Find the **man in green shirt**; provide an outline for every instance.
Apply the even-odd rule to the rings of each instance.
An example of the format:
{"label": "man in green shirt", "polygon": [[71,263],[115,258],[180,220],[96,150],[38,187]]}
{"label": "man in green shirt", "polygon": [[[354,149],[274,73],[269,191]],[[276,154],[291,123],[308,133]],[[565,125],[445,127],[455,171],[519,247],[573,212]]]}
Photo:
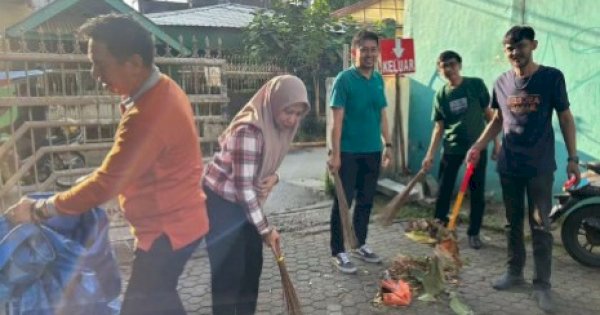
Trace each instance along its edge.
{"label": "man in green shirt", "polygon": [[[353,37],[352,48],[355,53],[356,65],[339,73],[333,85],[330,105],[333,111],[332,150],[328,163],[331,172],[339,172],[349,206],[356,197],[356,204],[354,209],[353,224],[359,247],[352,250],[355,256],[367,262],[378,263],[382,260],[366,245],[369,219],[381,164],[386,167],[391,159],[390,140],[385,109],[386,103],[383,78],[374,68],[379,56],[379,48],[378,37],[374,32],[361,31]],[[357,269],[346,254],[340,220],[338,202],[336,197],[331,214],[331,249],[334,265],[343,273],[355,273]],[[382,141],[382,136],[385,143],[385,150]]]}
{"label": "man in green shirt", "polygon": [[[439,72],[448,82],[438,90],[434,98],[433,112],[432,116],[435,123],[431,138],[431,142],[422,164],[424,171],[430,170],[443,135],[443,153],[439,170],[440,187],[435,209],[435,218],[447,223],[451,199],[458,171],[465,159],[466,153],[485,128],[484,117],[489,121],[493,115],[489,107],[490,95],[483,81],[478,78],[462,77],[460,73],[462,60],[459,54],[453,51],[443,51],[438,58],[437,64]],[[469,183],[471,208],[470,215],[470,224],[467,233],[469,237],[469,244],[473,249],[478,249],[482,246],[479,234],[485,206],[484,194],[485,190],[485,177],[487,161],[486,151],[482,151],[482,156]],[[499,146],[495,140],[495,148],[491,158],[495,161]]]}

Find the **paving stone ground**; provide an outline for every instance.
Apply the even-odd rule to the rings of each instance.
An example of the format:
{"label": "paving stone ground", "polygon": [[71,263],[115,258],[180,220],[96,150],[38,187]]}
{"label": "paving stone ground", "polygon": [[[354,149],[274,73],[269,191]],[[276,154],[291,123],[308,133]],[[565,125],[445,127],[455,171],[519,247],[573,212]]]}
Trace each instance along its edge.
{"label": "paving stone ground", "polygon": [[[355,275],[340,274],[332,265],[329,248],[329,229],[330,205],[319,201],[326,197],[318,190],[322,185],[326,153],[324,148],[297,151],[286,157],[280,171],[282,181],[273,192],[265,209],[270,221],[282,230],[282,240],[288,268],[306,315],[399,314],[453,314],[446,301],[431,303],[416,300],[408,307],[397,309],[373,306],[371,302],[378,290],[377,285],[380,274],[397,254],[416,256],[430,254],[431,249],[423,245],[414,243],[405,237],[400,222],[386,229],[372,223],[370,227],[368,242],[385,260],[383,265],[371,265],[354,260],[360,271]],[[531,296],[531,285],[507,292],[499,292],[492,289],[490,283],[504,271],[506,251],[505,238],[501,233],[484,230],[482,234],[486,247],[476,251],[468,248],[465,237],[460,240],[461,256],[466,263],[460,274],[460,285],[456,289],[462,302],[470,306],[475,314],[518,314],[537,315],[541,314]],[[555,247],[553,263],[553,293],[557,301],[558,310],[556,314],[583,315],[600,314],[600,270],[585,267],[572,260],[561,247]],[[189,262],[181,279],[179,291],[189,315],[211,314],[210,271],[205,249],[200,248]],[[264,249],[265,260],[261,280],[257,314],[285,314],[279,272],[269,249]],[[131,256],[131,237],[127,228],[113,226],[111,238],[116,246],[124,280],[129,278]],[[528,244],[528,257],[525,275],[530,282],[532,275],[532,255]],[[459,236],[466,233],[459,226]],[[318,202],[315,206],[306,206]]]}
{"label": "paving stone ground", "polygon": [[[282,232],[283,246],[289,271],[306,314],[342,315],[364,314],[454,314],[446,301],[434,302],[424,302],[413,299],[411,306],[398,309],[376,306],[371,303],[377,291],[377,281],[385,267],[398,254],[417,256],[430,254],[431,249],[424,245],[414,243],[405,237],[400,222],[384,229],[373,222],[370,226],[368,244],[385,259],[383,265],[373,265],[354,260],[360,271],[355,275],[340,274],[332,265],[329,250],[329,234],[327,222],[329,218],[329,207],[325,207],[271,216],[270,220],[280,225],[295,223],[301,227]],[[470,306],[475,314],[541,314],[531,296],[531,285],[506,292],[499,292],[492,289],[489,283],[504,271],[505,252],[504,235],[489,231],[482,231],[486,247],[478,251],[468,248],[465,237],[460,239],[461,257],[467,262],[460,274],[460,284],[456,289],[462,302]],[[553,291],[558,307],[556,314],[600,314],[600,271],[579,265],[574,261],[559,247],[555,247],[553,263]],[[205,250],[200,248],[188,264],[180,282],[180,295],[189,314],[210,314],[210,270]],[[265,262],[261,279],[257,314],[283,314],[284,307],[279,272],[270,252],[266,247],[264,251]],[[119,255],[125,279],[128,279],[130,252],[121,250]],[[532,274],[531,255],[529,250],[525,276],[530,282]],[[465,231],[459,230],[463,236]]]}

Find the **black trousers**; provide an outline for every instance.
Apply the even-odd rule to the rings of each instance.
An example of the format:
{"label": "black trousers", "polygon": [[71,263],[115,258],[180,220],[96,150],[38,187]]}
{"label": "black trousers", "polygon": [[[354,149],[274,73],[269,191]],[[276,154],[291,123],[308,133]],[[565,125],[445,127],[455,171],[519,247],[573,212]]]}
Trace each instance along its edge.
{"label": "black trousers", "polygon": [[[435,212],[435,218],[447,223],[451,200],[455,185],[457,175],[460,168],[464,163],[465,158],[465,154],[443,154],[439,171],[439,178],[440,184],[438,197],[436,201]],[[467,234],[471,236],[479,234],[483,218],[485,206],[485,180],[487,161],[487,155],[486,151],[482,151],[481,156],[469,183],[470,197],[470,222]]]}
{"label": "black trousers", "polygon": [[211,270],[212,298],[212,309],[214,315],[239,315],[254,314],[256,309],[260,277],[263,263],[263,241],[255,226],[247,219],[245,210],[239,205],[224,199],[205,186],[205,192],[207,196],[207,206],[210,225],[210,230],[207,236],[207,246]]}
{"label": "black trousers", "polygon": [[[381,152],[365,153],[347,153],[341,152],[341,165],[339,173],[349,207],[351,207],[354,199],[356,203],[354,209],[353,224],[359,246],[365,245],[368,232],[368,225],[380,169],[381,159]],[[332,209],[330,225],[331,239],[330,244],[331,248],[331,252],[333,256],[345,251],[338,201],[336,196]]]}
{"label": "black trousers", "polygon": [[177,292],[178,281],[186,263],[201,239],[197,240],[183,248],[174,251],[167,236],[163,234],[152,245],[149,251],[136,250],[130,280],[124,296],[124,302],[121,309],[120,315],[185,315],[186,313]]}
{"label": "black trousers", "polygon": [[526,258],[524,237],[525,195],[528,201],[527,214],[531,231],[534,263],[534,270],[533,283],[534,289],[549,289],[551,286],[550,282],[551,272],[553,237],[550,231],[550,220],[549,216],[552,206],[553,173],[530,178],[502,175],[500,176],[506,213],[507,225],[508,259],[508,272],[517,276],[522,273]]}

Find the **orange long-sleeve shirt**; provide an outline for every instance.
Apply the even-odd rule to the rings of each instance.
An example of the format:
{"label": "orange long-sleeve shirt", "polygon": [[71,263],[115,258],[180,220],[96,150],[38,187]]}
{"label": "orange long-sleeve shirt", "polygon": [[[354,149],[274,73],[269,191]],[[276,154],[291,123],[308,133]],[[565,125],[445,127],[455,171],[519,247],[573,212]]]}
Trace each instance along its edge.
{"label": "orange long-sleeve shirt", "polygon": [[76,215],[81,213],[118,195],[120,204],[126,218],[130,223],[137,241],[137,247],[143,250],[149,250],[154,240],[164,233],[168,236],[174,249],[179,249],[198,239],[208,232],[208,223],[205,202],[205,196],[200,185],[203,166],[191,105],[186,95],[176,83],[162,74],[158,83],[142,95],[123,115],[117,130],[114,144],[99,169],[84,181],[67,191],[57,194],[54,198],[54,204],[59,213]]}

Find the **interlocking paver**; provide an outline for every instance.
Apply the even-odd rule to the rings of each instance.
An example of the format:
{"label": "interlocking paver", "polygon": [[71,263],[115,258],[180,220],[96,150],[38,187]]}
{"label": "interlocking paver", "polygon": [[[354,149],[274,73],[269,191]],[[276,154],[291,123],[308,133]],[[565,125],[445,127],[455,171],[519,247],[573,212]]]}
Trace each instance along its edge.
{"label": "interlocking paver", "polygon": [[[331,265],[328,246],[329,232],[305,234],[300,231],[282,233],[289,271],[307,315],[312,314],[453,314],[446,300],[435,303],[418,301],[415,296],[411,305],[405,308],[374,307],[371,302],[377,291],[377,281],[383,269],[398,254],[419,256],[430,253],[431,249],[423,245],[417,244],[405,238],[400,224],[394,224],[390,229],[371,224],[369,242],[373,249],[383,256],[385,263],[381,265],[367,264],[355,259],[359,271],[357,275],[342,275]],[[505,292],[499,292],[492,289],[489,284],[504,271],[505,246],[503,235],[485,231],[488,240],[484,248],[478,251],[467,248],[464,237],[460,241],[462,257],[468,262],[461,272],[459,286],[454,288],[459,294],[461,301],[470,306],[476,314],[523,314],[534,315],[541,314],[531,296],[531,285]],[[600,274],[596,270],[584,267],[571,260],[563,251],[556,250],[553,268],[553,293],[557,300],[558,314],[596,314],[600,306],[600,299],[597,292],[600,287]],[[205,253],[199,253],[190,260],[180,282],[180,295],[189,314],[210,314],[210,267]],[[284,304],[279,272],[269,250],[265,249],[264,254],[265,258],[258,302],[257,314],[284,314]],[[124,271],[124,278],[128,279],[129,259],[121,249],[119,257]],[[529,254],[525,275],[530,282],[532,272],[531,259]]]}
{"label": "interlocking paver", "polygon": [[[329,249],[329,233],[325,228],[320,232],[303,233],[308,228],[282,233],[283,246],[290,275],[307,314],[340,314],[344,315],[359,314],[454,314],[448,305],[448,299],[435,303],[421,302],[414,295],[412,304],[405,308],[376,307],[371,304],[377,290],[377,283],[383,269],[398,255],[420,256],[430,254],[431,248],[411,241],[404,237],[401,224],[395,224],[386,229],[371,223],[368,244],[384,258],[384,265],[372,265],[353,259],[359,270],[356,275],[341,274],[331,264]],[[451,288],[457,292],[462,302],[470,306],[476,314],[521,314],[534,315],[543,314],[537,307],[531,295],[531,284],[514,290],[499,292],[492,289],[490,283],[505,270],[506,245],[503,234],[484,230],[486,246],[478,251],[468,248],[463,230],[459,229],[461,256],[467,263],[461,272],[459,285]],[[556,314],[597,314],[600,307],[600,273],[596,270],[584,267],[569,258],[563,250],[557,248],[553,262],[553,291],[558,307]],[[201,314],[210,314],[210,269],[206,253],[201,248],[189,262],[180,281],[180,291],[183,302],[190,315]],[[263,273],[261,279],[257,314],[284,314],[284,306],[281,283],[278,269],[269,249],[265,248]],[[130,257],[121,249],[119,255],[125,280],[129,275]],[[524,275],[530,284],[532,274],[532,257],[529,251]],[[327,209],[314,210],[322,220],[328,220]],[[277,215],[269,217],[272,222],[277,222]],[[298,216],[315,214],[299,212]]]}

